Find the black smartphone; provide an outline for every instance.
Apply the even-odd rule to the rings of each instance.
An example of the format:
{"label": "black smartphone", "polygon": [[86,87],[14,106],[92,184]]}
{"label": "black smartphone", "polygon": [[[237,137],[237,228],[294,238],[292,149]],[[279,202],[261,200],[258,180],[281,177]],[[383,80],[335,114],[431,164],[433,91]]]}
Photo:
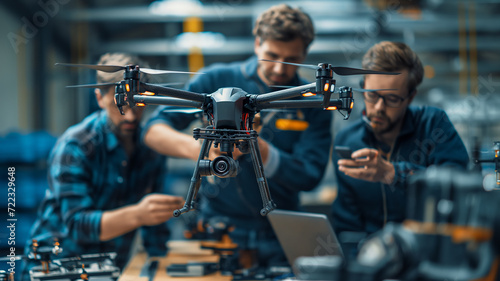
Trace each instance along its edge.
{"label": "black smartphone", "polygon": [[334,148],[338,156],[343,159],[351,159],[352,151],[349,147],[345,146],[335,146]]}

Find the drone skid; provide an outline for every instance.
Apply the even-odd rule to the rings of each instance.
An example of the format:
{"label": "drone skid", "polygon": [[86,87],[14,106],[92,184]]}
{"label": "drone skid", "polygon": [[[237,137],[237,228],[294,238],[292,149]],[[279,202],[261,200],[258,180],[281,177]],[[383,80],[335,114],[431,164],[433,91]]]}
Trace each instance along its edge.
{"label": "drone skid", "polygon": [[[189,188],[185,204],[181,209],[174,211],[174,216],[177,217],[184,213],[194,209],[196,199],[201,183],[201,177],[208,174],[205,172],[201,172],[200,164],[210,160],[203,159],[208,155],[212,143],[221,147],[221,151],[226,152],[230,158],[235,145],[242,148],[247,142],[252,156],[252,161],[263,204],[260,214],[264,216],[276,208],[276,204],[272,200],[267,181],[264,174],[263,163],[257,141],[258,133],[254,130],[247,131],[245,130],[219,129],[214,129],[210,126],[205,129],[195,128],[193,133],[194,139],[203,139],[202,148],[196,165],[194,171]],[[229,176],[219,176],[222,177],[231,177]],[[237,176],[235,174],[231,176]]]}

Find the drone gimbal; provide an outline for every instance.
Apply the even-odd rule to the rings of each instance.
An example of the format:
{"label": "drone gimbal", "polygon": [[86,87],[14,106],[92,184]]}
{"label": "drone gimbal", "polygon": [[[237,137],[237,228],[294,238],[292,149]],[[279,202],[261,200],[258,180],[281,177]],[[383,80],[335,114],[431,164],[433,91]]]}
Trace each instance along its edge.
{"label": "drone gimbal", "polygon": [[[154,74],[171,73],[176,72],[147,69],[140,69],[138,65],[116,66],[102,65],[86,65],[64,64],[70,66],[81,66],[101,71],[112,72],[124,69],[124,79],[117,83],[76,86],[80,87],[94,87],[115,85],[115,103],[123,115],[123,106],[167,105],[172,106],[196,108],[202,110],[209,122],[208,127],[194,129],[193,135],[196,140],[203,139],[201,150],[191,180],[185,204],[181,209],[173,211],[176,217],[194,208],[194,202],[197,196],[201,183],[201,177],[212,175],[222,178],[233,177],[237,175],[238,165],[232,156],[235,146],[243,152],[250,152],[263,204],[260,214],[265,216],[276,207],[272,199],[264,173],[263,164],[257,141],[258,134],[253,128],[253,119],[258,112],[265,109],[292,108],[322,108],[326,110],[332,110],[345,111],[344,119],[348,119],[354,104],[353,88],[340,86],[339,91],[335,91],[335,81],[332,76],[334,72],[340,75],[371,74],[386,74],[393,75],[398,73],[383,72],[342,67],[333,67],[329,64],[321,63],[317,66],[302,65],[316,70],[316,82],[304,85],[262,94],[250,94],[238,88],[222,88],[210,94],[199,93],[151,84],[140,81],[140,73]],[[224,154],[212,160],[207,159],[211,146],[220,147],[220,151]],[[291,99],[307,94],[312,95],[323,95],[323,99]],[[339,99],[330,98],[333,93],[339,93]],[[285,62],[271,61],[277,63]]]}

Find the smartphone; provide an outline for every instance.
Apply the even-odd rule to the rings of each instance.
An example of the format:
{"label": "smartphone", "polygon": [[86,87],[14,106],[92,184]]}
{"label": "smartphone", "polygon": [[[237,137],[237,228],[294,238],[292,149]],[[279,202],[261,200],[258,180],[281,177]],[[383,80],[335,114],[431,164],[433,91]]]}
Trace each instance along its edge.
{"label": "smartphone", "polygon": [[351,159],[352,151],[350,148],[351,147],[343,146],[335,146],[334,148],[338,156],[342,159]]}

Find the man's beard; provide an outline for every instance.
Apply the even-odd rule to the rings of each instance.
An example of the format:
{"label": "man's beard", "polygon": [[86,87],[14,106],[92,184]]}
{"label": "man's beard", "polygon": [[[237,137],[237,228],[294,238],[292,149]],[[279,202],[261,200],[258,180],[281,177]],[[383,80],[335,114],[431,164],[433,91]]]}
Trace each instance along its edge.
{"label": "man's beard", "polygon": [[[130,138],[134,139],[137,133],[139,124],[136,122],[121,121],[118,125],[113,124],[112,120],[108,120],[109,125],[113,133],[119,138]],[[131,124],[135,125],[135,129],[123,129],[124,125],[129,125],[127,124]]]}
{"label": "man's beard", "polygon": [[[396,127],[397,123],[396,121],[393,121],[388,118],[385,114],[386,113],[380,113],[376,114],[371,114],[367,117],[370,119],[373,132],[380,135],[390,132]],[[371,121],[374,117],[379,118],[384,120],[386,124],[386,128],[381,128],[380,125],[375,123],[375,125],[374,126],[373,121]]]}

